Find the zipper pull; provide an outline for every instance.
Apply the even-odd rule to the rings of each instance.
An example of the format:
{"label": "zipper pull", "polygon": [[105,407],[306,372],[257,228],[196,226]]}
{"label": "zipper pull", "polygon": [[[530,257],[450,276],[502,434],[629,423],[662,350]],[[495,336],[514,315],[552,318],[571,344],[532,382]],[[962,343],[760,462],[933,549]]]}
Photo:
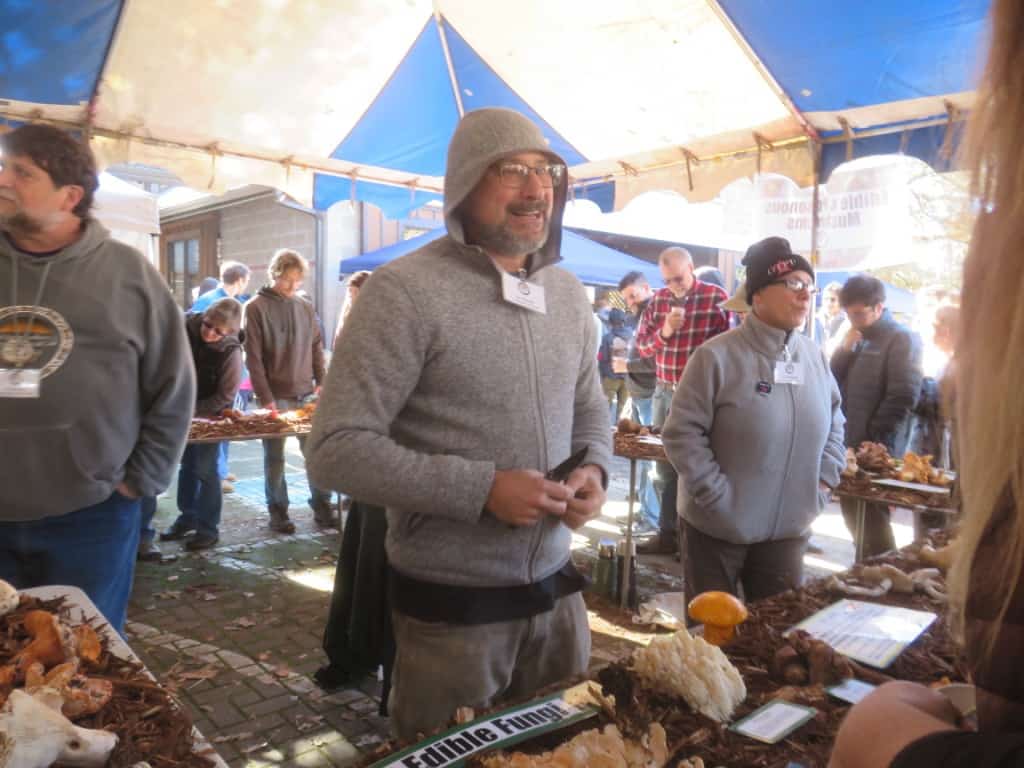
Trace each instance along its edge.
{"label": "zipper pull", "polygon": [[521,268],[517,273],[518,278],[523,282],[526,282],[527,278],[527,272],[525,268]]}

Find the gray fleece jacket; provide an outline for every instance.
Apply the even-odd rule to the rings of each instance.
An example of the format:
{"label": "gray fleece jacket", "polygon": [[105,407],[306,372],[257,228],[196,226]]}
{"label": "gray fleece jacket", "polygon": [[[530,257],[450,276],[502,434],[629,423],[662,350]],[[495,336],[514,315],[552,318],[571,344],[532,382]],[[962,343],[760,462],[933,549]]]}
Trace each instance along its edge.
{"label": "gray fleece jacket", "polygon": [[[834,487],[845,464],[842,412],[838,388],[822,352],[810,338],[797,332],[786,333],[761,321],[753,312],[748,314],[742,326],[720,335],[703,344],[689,360],[674,397],[662,434],[667,455],[682,477],[680,516],[703,533],[735,544],[746,544],[805,535],[824,502],[818,482]],[[783,359],[787,344],[793,360],[802,364],[804,380],[801,386],[774,382],[774,362]]]}
{"label": "gray fleece jacket", "polygon": [[597,371],[596,333],[585,291],[573,275],[556,266],[567,184],[557,188],[549,241],[531,257],[529,279],[545,288],[547,312],[541,315],[502,300],[500,270],[480,248],[465,244],[456,208],[497,158],[519,151],[549,152],[539,131],[523,117],[508,110],[481,110],[465,116],[449,147],[445,208],[448,235],[375,271],[364,286],[339,338],[307,446],[308,469],[314,483],[388,508],[388,560],[401,573],[431,582],[468,586],[509,586],[535,582],[554,573],[568,561],[571,533],[558,519],[546,518],[533,527],[510,527],[483,510],[497,469],[524,468],[548,471],[582,446],[589,446],[588,461],[607,471],[611,453],[609,421]]}
{"label": "gray fleece jacket", "polygon": [[[0,521],[32,520],[69,513],[107,499],[121,480],[141,494],[155,496],[167,487],[183,450],[195,398],[195,376],[181,313],[160,274],[135,249],[113,240],[99,223],[89,220],[79,240],[53,255],[35,256],[19,252],[4,235],[0,235],[0,345],[25,332],[24,312],[33,311],[28,338],[32,354],[24,367],[42,369],[39,399],[0,398]],[[0,367],[12,366],[3,355]],[[41,288],[39,307],[32,309]]]}

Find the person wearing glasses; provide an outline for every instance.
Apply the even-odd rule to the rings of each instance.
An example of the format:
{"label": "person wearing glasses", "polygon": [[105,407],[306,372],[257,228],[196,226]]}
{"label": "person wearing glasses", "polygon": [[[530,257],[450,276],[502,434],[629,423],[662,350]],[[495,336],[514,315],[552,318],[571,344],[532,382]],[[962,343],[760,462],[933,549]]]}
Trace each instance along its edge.
{"label": "person wearing glasses", "polygon": [[[313,305],[298,294],[309,271],[309,264],[297,251],[281,248],[274,255],[268,268],[270,283],[259,290],[256,296],[244,305],[245,358],[254,391],[262,408],[281,412],[299,407],[318,391],[326,375],[321,327]],[[265,492],[271,530],[285,534],[295,533],[295,527],[289,516],[290,503],[285,473],[285,437],[262,440],[264,451]],[[338,520],[331,506],[331,494],[310,481],[308,502],[314,513],[314,523],[321,528],[338,527]],[[298,436],[300,447],[305,450],[306,436]]]}
{"label": "person wearing glasses", "polygon": [[[600,514],[612,449],[607,406],[598,376],[596,330],[585,290],[575,276],[558,266],[568,182],[566,166],[531,120],[512,110],[495,108],[469,111],[459,123],[448,150],[443,209],[447,235],[376,270],[363,288],[340,336],[310,438],[309,467],[314,481],[386,509],[390,596],[396,648],[389,713],[398,737],[410,740],[444,726],[459,706],[485,710],[506,699],[528,698],[543,687],[587,671],[590,638],[580,576],[569,559],[573,531]],[[544,475],[585,447],[588,453],[561,483]]]}
{"label": "person wearing glasses", "polygon": [[[216,300],[205,312],[186,315],[185,324],[196,374],[197,386],[196,399],[193,416],[203,418],[215,418],[233,405],[242,376],[242,343],[245,334],[241,330],[242,305],[232,297]],[[179,516],[166,532],[159,535],[162,541],[185,539],[185,548],[192,551],[207,549],[218,544],[223,494],[221,483],[223,478],[219,462],[220,443],[187,444],[181,460],[177,485],[177,501]]]}
{"label": "person wearing glasses", "polygon": [[[855,450],[864,440],[884,444],[893,458],[903,458],[913,424],[913,411],[920,395],[922,379],[922,343],[917,335],[896,321],[885,307],[885,285],[873,276],[861,274],[849,277],[840,294],[840,303],[848,318],[851,326],[831,358],[831,366],[843,397],[843,410],[846,417],[845,444]],[[868,557],[896,548],[891,525],[888,505],[869,503],[865,512],[863,538],[857,528],[856,504],[851,500],[841,499],[844,519],[855,541],[863,541],[863,557]]]}
{"label": "person wearing glasses", "polygon": [[[652,424],[660,428],[665,422],[675,389],[691,356],[697,348],[708,340],[730,328],[730,313],[718,305],[728,300],[728,294],[719,286],[696,279],[692,255],[682,247],[670,247],[659,254],[659,267],[667,287],[656,291],[640,319],[636,337],[636,348],[642,356],[655,358],[656,383],[652,404]],[[669,462],[658,462],[657,483],[660,501],[659,533],[636,548],[639,554],[677,554],[677,477]]]}
{"label": "person wearing glasses", "polygon": [[720,590],[754,601],[802,585],[803,557],[813,520],[821,511],[845,464],[840,393],[820,346],[800,331],[813,307],[814,270],[804,257],[793,252],[787,239],[772,236],[749,247],[743,260],[746,270],[746,299],[751,308],[741,326],[706,342],[691,355],[675,393],[662,434],[666,453],[678,471],[682,482],[680,532],[684,591],[688,600],[706,590]]}
{"label": "person wearing glasses", "polygon": [[59,584],[82,588],[113,628],[123,632],[140,534],[140,497],[157,495],[169,485],[187,435],[195,387],[180,311],[160,274],[138,250],[119,242],[91,214],[98,181],[95,159],[87,144],[57,127],[26,123],[0,137],[0,373],[0,578],[20,589]]}

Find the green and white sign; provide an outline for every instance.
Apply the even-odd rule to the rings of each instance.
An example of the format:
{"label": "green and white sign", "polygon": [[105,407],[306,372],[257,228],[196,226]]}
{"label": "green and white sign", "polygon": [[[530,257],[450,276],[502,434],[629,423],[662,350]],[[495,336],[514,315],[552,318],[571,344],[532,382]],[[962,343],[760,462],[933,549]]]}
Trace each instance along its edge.
{"label": "green and white sign", "polygon": [[506,747],[594,716],[600,711],[592,705],[573,705],[564,700],[565,691],[554,695],[482,717],[431,738],[375,763],[369,768],[452,768],[463,765],[465,759],[479,752]]}

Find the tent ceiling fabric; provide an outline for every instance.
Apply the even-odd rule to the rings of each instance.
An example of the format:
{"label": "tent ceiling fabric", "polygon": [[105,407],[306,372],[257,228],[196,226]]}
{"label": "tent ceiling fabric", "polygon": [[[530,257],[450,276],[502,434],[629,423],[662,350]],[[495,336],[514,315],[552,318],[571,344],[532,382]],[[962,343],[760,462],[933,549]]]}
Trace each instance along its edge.
{"label": "tent ceiling fabric", "polygon": [[392,216],[440,194],[446,145],[461,111],[495,105],[515,107],[537,118],[554,148],[567,156],[577,180],[616,181],[615,206],[652,187],[676,189],[691,199],[708,199],[732,179],[766,167],[806,184],[812,173],[808,132],[835,135],[842,115],[855,132],[923,127],[917,121],[945,117],[946,102],[968,109],[989,0],[863,0],[856,4],[822,3],[818,0],[599,0],[489,2],[484,13],[478,0],[178,0],[0,0],[6,31],[0,40],[0,114],[10,120],[41,118],[88,127],[101,163],[142,162],[168,167],[196,188],[217,191],[244,184],[270,184],[319,209],[352,196],[378,203]]}

